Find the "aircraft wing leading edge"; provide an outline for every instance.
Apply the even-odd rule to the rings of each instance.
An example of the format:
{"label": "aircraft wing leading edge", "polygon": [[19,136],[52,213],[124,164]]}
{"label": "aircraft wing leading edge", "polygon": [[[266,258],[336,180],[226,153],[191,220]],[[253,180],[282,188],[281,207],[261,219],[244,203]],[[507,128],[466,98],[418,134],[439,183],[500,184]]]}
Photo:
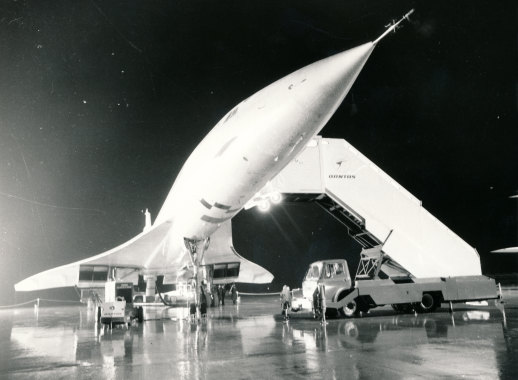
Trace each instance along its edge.
{"label": "aircraft wing leading edge", "polygon": [[[81,265],[91,265],[108,266],[114,268],[132,268],[150,274],[162,275],[173,274],[190,264],[190,260],[184,249],[168,245],[168,237],[173,223],[167,221],[142,233],[125,243],[113,249],[89,258],[47,270],[34,275],[15,284],[15,291],[31,291],[63,287],[79,286],[79,273]],[[212,264],[234,262],[240,262],[240,271],[237,282],[258,283],[269,283],[273,280],[273,276],[270,272],[258,265],[242,257],[235,251],[232,241],[231,221],[227,221],[212,237],[212,242],[205,254],[205,264]],[[170,258],[174,258],[172,266]]]}
{"label": "aircraft wing leading edge", "polygon": [[15,286],[15,291],[31,291],[45,289],[62,287],[77,286],[79,278],[79,269],[81,264],[98,265],[107,265],[117,267],[123,267],[144,268],[147,259],[149,255],[147,253],[153,250],[166,236],[171,226],[171,222],[166,222],[141,233],[125,243],[105,252],[86,259],[47,270],[34,275],[19,282]]}

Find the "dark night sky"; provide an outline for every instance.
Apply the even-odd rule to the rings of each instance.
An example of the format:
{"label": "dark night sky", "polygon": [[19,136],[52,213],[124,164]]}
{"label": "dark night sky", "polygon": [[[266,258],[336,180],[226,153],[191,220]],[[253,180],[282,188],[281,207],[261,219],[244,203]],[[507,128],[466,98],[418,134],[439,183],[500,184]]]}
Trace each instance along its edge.
{"label": "dark night sky", "polygon": [[[518,271],[518,258],[487,253],[491,250],[518,244],[517,200],[507,198],[518,191],[518,43],[517,34],[518,6],[512,1],[436,1],[343,0],[339,1],[184,1],[172,0],[126,1],[4,0],[0,6],[0,305],[14,301],[12,284],[39,271],[96,254],[120,244],[141,231],[146,206],[155,217],[182,164],[200,140],[231,107],[269,83],[309,63],[378,37],[387,23],[416,7],[412,22],[378,45],[346,100],[322,132],[323,137],[343,137],[421,200],[428,210],[480,252],[485,273]],[[313,205],[283,205],[266,215],[250,210],[234,218],[234,241],[238,252],[271,270],[276,277],[273,289],[283,284],[299,285],[307,263],[325,257],[356,257],[360,249],[333,220]]]}

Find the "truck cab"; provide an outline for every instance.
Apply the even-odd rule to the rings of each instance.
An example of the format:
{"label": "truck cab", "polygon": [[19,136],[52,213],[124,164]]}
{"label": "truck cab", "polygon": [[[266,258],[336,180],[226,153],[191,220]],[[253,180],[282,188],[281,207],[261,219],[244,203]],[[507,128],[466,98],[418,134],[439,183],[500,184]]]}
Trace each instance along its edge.
{"label": "truck cab", "polygon": [[326,301],[331,302],[336,300],[338,295],[345,292],[346,294],[352,287],[352,281],[346,260],[340,259],[338,260],[328,260],[318,261],[311,264],[304,278],[302,285],[303,297],[312,302],[313,295],[318,286],[322,284],[325,288]]}

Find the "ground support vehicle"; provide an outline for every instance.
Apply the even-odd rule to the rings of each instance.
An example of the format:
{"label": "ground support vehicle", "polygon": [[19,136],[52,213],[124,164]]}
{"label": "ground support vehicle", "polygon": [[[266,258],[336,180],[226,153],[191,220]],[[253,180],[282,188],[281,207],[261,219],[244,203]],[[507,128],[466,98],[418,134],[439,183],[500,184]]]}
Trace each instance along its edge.
{"label": "ground support vehicle", "polygon": [[117,297],[116,301],[108,302],[103,302],[100,307],[100,323],[104,325],[109,325],[111,329],[115,324],[125,324],[129,325],[130,321],[130,316],[126,314],[126,301],[121,297]]}
{"label": "ground support vehicle", "polygon": [[[354,281],[351,280],[346,260],[323,260],[311,264],[303,282],[302,291],[294,291],[293,297],[292,310],[297,311],[311,307],[317,316],[322,312],[314,302],[317,289],[323,285],[328,315],[335,311],[338,315],[351,317],[368,311],[378,306],[391,305],[397,312],[408,312],[415,311],[421,313],[432,312],[445,302],[450,303],[482,301],[499,298],[498,289],[494,279],[482,275],[429,278],[415,278],[407,276],[381,279],[376,271],[376,266],[372,266],[368,272],[359,270]],[[361,267],[366,263],[360,262]]]}
{"label": "ground support vehicle", "polygon": [[109,325],[111,329],[115,325],[126,324],[128,327],[135,318],[141,323],[143,319],[143,311],[142,307],[135,308],[132,302],[133,294],[133,284],[129,282],[125,282],[107,281],[105,285],[105,301],[98,306],[97,313],[98,321],[103,325]]}

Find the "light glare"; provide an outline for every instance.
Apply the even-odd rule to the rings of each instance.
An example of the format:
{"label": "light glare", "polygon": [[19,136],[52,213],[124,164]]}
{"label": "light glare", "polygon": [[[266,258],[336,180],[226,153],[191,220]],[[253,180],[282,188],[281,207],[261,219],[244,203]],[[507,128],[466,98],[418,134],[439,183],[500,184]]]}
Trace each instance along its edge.
{"label": "light glare", "polygon": [[275,192],[270,195],[270,200],[272,203],[277,204],[281,202],[282,200],[282,196],[280,192]]}
{"label": "light glare", "polygon": [[260,211],[265,212],[269,210],[270,208],[270,202],[268,200],[264,199],[258,203],[258,207]]}

